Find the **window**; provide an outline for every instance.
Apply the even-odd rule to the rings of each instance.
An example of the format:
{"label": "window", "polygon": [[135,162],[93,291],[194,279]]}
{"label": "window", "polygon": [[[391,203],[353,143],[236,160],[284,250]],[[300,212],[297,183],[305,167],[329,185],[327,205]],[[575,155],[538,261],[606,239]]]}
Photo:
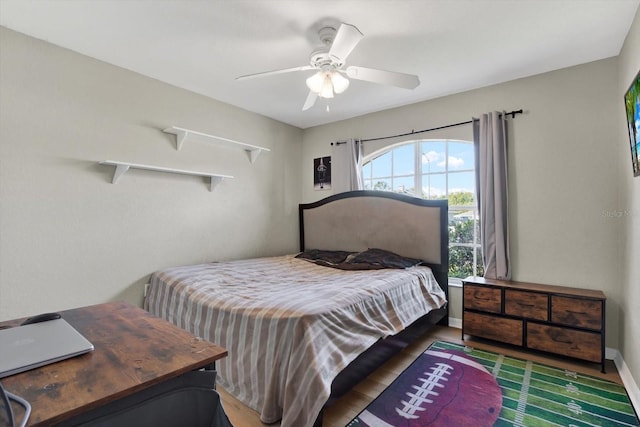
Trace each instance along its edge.
{"label": "window", "polygon": [[384,148],[365,157],[363,168],[364,187],[368,190],[390,191],[412,195],[426,199],[449,199],[449,282],[454,283],[461,283],[461,279],[471,275],[484,276],[479,239],[478,210],[475,195],[474,149],[472,141],[454,140],[423,140],[403,143]]}

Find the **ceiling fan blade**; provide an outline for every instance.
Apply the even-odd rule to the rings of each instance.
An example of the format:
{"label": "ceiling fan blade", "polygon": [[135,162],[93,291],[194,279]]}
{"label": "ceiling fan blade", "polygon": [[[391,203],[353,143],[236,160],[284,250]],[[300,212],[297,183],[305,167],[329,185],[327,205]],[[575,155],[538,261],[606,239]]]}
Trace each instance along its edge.
{"label": "ceiling fan blade", "polygon": [[415,89],[420,83],[419,77],[415,75],[369,68],[355,66],[351,66],[346,69],[347,75],[351,78],[381,84],[394,86],[409,89]]}
{"label": "ceiling fan blade", "polygon": [[311,91],[309,91],[309,93],[307,97],[303,107],[302,106],[302,111],[304,111],[312,107],[315,103],[317,98],[317,94]]}
{"label": "ceiling fan blade", "polygon": [[262,72],[253,74],[243,75],[235,78],[235,80],[245,80],[254,78],[286,73],[298,71],[305,71],[314,69],[314,67],[307,65],[308,66],[303,66],[291,68]]}
{"label": "ceiling fan blade", "polygon": [[348,56],[360,41],[363,37],[363,35],[358,29],[358,28],[350,24],[342,23],[336,34],[329,52],[330,57],[341,64],[345,62]]}

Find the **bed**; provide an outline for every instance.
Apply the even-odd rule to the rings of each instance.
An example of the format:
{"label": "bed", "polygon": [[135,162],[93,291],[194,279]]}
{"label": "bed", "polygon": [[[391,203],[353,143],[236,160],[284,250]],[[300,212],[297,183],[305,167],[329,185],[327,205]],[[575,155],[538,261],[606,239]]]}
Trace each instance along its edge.
{"label": "bed", "polygon": [[227,349],[230,355],[218,364],[219,384],[242,402],[259,412],[263,423],[280,421],[283,427],[320,425],[322,409],[431,325],[447,321],[447,278],[448,254],[446,201],[429,201],[387,192],[357,191],[335,195],[314,203],[299,205],[300,253],[279,256],[174,267],[155,272],[151,277],[145,305],[148,311]]}

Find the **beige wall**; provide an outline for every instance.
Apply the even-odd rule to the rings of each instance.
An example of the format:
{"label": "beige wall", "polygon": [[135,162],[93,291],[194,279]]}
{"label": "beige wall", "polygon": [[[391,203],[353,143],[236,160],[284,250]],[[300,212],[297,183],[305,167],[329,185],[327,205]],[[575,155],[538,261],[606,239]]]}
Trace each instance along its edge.
{"label": "beige wall", "polygon": [[[297,207],[300,191],[301,130],[92,59],[0,27],[0,251],[0,320],[119,299],[141,304],[143,288],[151,272],[163,267],[216,260],[293,252],[297,247]],[[174,137],[160,130],[175,125],[271,148],[252,165],[244,151],[189,141],[177,152]],[[235,179],[224,181],[211,193],[204,178],[131,170],[115,185],[110,184],[114,167],[100,166],[96,162],[107,159],[234,175]]]}
{"label": "beige wall", "polygon": [[[615,325],[620,331],[620,351],[632,375],[636,379],[636,383],[640,384],[640,334],[637,329],[640,324],[640,177],[633,178],[632,168],[630,162],[629,139],[624,117],[623,95],[636,74],[640,69],[640,9],[639,9],[619,57],[619,83],[616,95],[619,101],[617,105],[619,111],[617,112],[619,135],[617,142],[619,149],[619,173],[617,179],[620,203],[619,208],[620,215],[615,218],[621,225],[622,231],[619,241],[618,253],[620,262],[621,275],[620,279],[621,311],[619,322]],[[636,399],[640,399],[640,395],[636,395]]]}
{"label": "beige wall", "polygon": [[[617,192],[619,149],[618,132],[620,99],[617,84],[617,59],[613,58],[558,71],[369,115],[311,129],[305,130],[302,165],[311,165],[314,157],[330,154],[330,141],[347,137],[367,138],[401,133],[463,121],[487,111],[524,109],[525,113],[511,120],[509,158],[512,263],[515,280],[555,284],[603,290],[609,296],[607,317],[608,327],[607,345],[616,348],[619,343],[618,325],[623,299],[620,288],[619,249],[620,221],[603,215],[603,211],[613,211],[619,208]],[[312,167],[303,169],[303,201],[310,202],[325,195],[312,190]],[[451,316],[461,318],[461,296],[458,288],[451,291]],[[434,134],[422,134],[427,138],[441,137]]]}

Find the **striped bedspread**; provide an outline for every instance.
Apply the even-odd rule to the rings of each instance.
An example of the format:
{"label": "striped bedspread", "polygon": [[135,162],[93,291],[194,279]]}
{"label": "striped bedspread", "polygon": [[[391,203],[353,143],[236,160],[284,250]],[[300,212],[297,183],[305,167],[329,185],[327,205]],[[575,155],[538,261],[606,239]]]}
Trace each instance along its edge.
{"label": "striped bedspread", "polygon": [[271,423],[281,419],[281,427],[311,426],[328,398],[332,381],[343,368],[381,337],[395,334],[429,311],[445,304],[445,297],[428,267],[417,267],[401,270],[344,271],[318,265],[288,255],[284,256],[214,263],[165,269],[152,275],[145,305],[149,312],[227,349],[229,356],[218,362],[219,384],[244,403],[259,412],[264,423]]}

